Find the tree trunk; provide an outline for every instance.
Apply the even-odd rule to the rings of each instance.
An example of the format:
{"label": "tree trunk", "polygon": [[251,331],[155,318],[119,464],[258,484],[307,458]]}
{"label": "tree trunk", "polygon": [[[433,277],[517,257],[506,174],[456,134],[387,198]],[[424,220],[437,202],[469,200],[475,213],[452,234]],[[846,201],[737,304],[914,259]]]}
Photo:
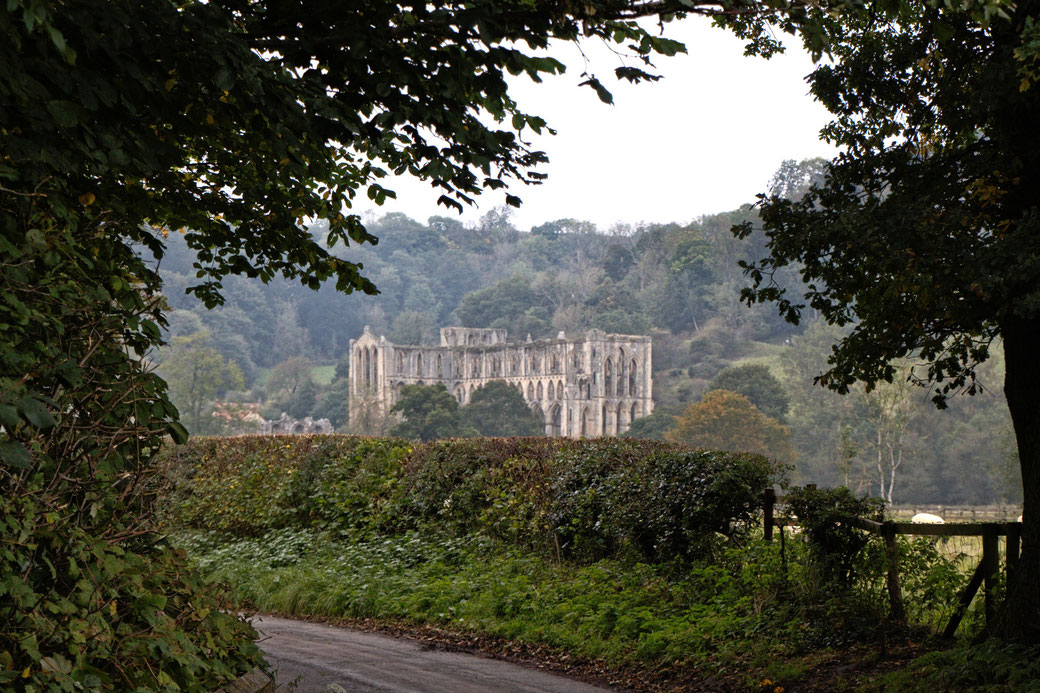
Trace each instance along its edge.
{"label": "tree trunk", "polygon": [[1023,524],[1021,557],[1009,583],[1007,597],[995,624],[994,633],[1007,640],[1033,643],[1040,642],[1040,320],[1010,320],[1001,324],[1006,360],[1005,391],[1018,446],[1023,486]]}

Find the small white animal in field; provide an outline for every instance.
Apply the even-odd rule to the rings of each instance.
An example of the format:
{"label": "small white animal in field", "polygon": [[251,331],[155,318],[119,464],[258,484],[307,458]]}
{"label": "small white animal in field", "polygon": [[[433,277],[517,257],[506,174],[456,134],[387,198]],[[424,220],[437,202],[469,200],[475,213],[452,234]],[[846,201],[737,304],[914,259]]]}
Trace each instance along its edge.
{"label": "small white animal in field", "polygon": [[910,521],[911,523],[920,524],[945,524],[943,517],[928,513],[918,513],[913,516]]}

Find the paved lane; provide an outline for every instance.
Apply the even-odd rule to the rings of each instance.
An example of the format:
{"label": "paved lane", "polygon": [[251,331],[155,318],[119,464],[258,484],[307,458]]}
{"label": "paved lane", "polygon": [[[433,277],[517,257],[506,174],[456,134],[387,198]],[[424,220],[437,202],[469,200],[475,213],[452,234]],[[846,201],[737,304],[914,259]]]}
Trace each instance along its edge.
{"label": "paved lane", "polygon": [[273,668],[277,669],[278,691],[304,693],[498,693],[594,693],[608,690],[536,669],[477,655],[443,651],[415,641],[321,624],[264,616],[253,621],[261,636],[260,645]]}

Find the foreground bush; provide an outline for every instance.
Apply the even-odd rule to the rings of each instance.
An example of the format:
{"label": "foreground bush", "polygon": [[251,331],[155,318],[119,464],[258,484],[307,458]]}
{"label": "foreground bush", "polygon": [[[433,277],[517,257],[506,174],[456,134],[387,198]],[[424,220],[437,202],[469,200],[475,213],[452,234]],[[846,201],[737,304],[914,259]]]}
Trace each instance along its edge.
{"label": "foreground bush", "polygon": [[726,539],[746,532],[759,506],[762,489],[773,484],[780,470],[763,456],[715,451],[697,451],[665,443],[619,439],[576,440],[533,438],[443,440],[415,446],[397,439],[369,439],[345,436],[201,438],[165,453],[165,517],[171,526],[255,536],[278,528],[327,528],[342,532],[397,531],[431,524],[459,535],[476,532],[558,558],[567,557],[588,561],[629,552],[647,562],[686,560],[718,551]]}

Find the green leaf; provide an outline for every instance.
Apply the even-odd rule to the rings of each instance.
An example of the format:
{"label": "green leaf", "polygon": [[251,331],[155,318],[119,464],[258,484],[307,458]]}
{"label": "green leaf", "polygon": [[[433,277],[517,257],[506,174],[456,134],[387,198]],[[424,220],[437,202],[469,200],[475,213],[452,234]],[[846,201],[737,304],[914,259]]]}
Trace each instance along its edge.
{"label": "green leaf", "polygon": [[612,94],[606,89],[598,79],[594,78],[589,78],[588,80],[581,82],[579,86],[589,86],[595,90],[601,101],[608,104],[613,104],[613,99]]}
{"label": "green leaf", "polygon": [[79,115],[81,108],[73,102],[65,100],[51,100],[46,103],[46,109],[60,127],[72,127],[76,125],[81,121]]}
{"label": "green leaf", "polygon": [[0,463],[8,466],[25,469],[30,467],[32,462],[32,458],[29,452],[20,442],[14,441],[0,443]]}
{"label": "green leaf", "polygon": [[18,403],[18,407],[21,411],[25,419],[31,424],[42,429],[46,429],[54,426],[56,421],[43,402],[36,398],[27,396],[21,399]]}
{"label": "green leaf", "polygon": [[14,428],[20,423],[20,419],[17,408],[13,405],[8,404],[0,405],[0,425],[2,425],[9,430]]}
{"label": "green leaf", "polygon": [[167,423],[167,431],[171,436],[176,444],[183,444],[187,442],[189,438],[189,434],[187,430],[183,425],[176,421],[172,421]]}

